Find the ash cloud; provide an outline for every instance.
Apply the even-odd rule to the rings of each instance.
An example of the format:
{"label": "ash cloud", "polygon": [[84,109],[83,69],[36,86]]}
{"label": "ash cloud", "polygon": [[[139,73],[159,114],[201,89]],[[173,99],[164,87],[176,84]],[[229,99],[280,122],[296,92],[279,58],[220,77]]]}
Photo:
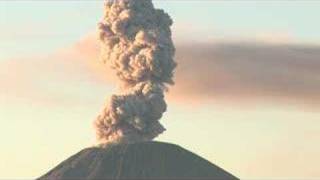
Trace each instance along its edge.
{"label": "ash cloud", "polygon": [[105,144],[122,142],[127,143],[152,140],[165,130],[159,121],[167,107],[164,97],[164,92],[167,88],[166,86],[173,83],[172,77],[176,64],[173,59],[175,53],[175,49],[171,37],[171,32],[170,28],[172,21],[168,14],[161,10],[154,8],[151,0],[109,0],[105,2],[105,11],[103,20],[99,25],[99,37],[101,45],[101,59],[106,65],[111,67],[121,82],[121,92],[111,97],[103,110],[96,120],[95,123],[98,141]]}
{"label": "ash cloud", "polygon": [[[175,75],[175,79],[176,85],[172,87],[167,95],[168,100],[177,103],[195,103],[200,104],[206,101],[211,101],[218,104],[227,102],[233,104],[250,105],[258,103],[274,103],[298,107],[315,108],[319,107],[320,103],[320,97],[318,92],[320,91],[320,73],[318,72],[320,68],[320,45],[289,43],[283,42],[279,44],[262,41],[251,41],[247,40],[243,42],[238,40],[234,41],[198,42],[179,42],[179,38],[176,44],[176,54],[175,58],[179,65],[176,70]],[[114,75],[109,71],[102,70],[102,68],[96,68],[94,72],[99,72],[98,78],[104,77],[104,83],[115,83],[109,79]],[[87,59],[92,59],[99,52],[90,50],[87,54]],[[85,44],[96,43],[93,39],[80,44]],[[86,48],[80,48],[79,53],[83,54]]]}
{"label": "ash cloud", "polygon": [[225,43],[221,42],[216,43],[202,43],[177,45],[177,54],[176,58],[179,65],[176,74],[176,79],[177,85],[170,92],[170,97],[174,99],[187,100],[218,100],[235,102],[239,101],[244,102],[255,102],[259,101],[266,102],[282,102],[286,104],[301,105],[320,105],[320,75],[319,71],[320,67],[320,47],[316,45],[307,45],[273,44],[257,42],[248,43],[232,42]]}

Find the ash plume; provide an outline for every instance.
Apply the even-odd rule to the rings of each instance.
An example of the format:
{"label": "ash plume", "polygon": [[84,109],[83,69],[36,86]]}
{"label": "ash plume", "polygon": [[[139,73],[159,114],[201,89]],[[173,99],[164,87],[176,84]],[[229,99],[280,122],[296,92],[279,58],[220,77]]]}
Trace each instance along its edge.
{"label": "ash plume", "polygon": [[102,143],[128,143],[152,140],[165,130],[159,121],[167,107],[164,97],[164,92],[167,88],[167,85],[173,84],[173,72],[176,66],[174,59],[175,50],[171,36],[171,32],[170,27],[173,23],[170,17],[163,10],[155,9],[151,0],[106,0],[105,5],[104,17],[99,26],[99,37],[101,45],[101,58],[104,63],[112,68],[121,82],[121,92],[111,97],[108,101],[102,112],[95,121],[95,126],[98,140]]}

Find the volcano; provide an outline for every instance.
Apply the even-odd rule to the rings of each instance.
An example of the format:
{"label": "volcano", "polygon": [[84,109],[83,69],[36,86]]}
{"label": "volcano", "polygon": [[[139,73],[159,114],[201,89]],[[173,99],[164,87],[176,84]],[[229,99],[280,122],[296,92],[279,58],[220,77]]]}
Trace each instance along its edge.
{"label": "volcano", "polygon": [[72,156],[44,175],[38,180],[51,179],[122,179],[130,179],[134,178],[139,179],[176,178],[209,179],[225,179],[236,180],[237,178],[224,170],[195,154],[177,145],[159,142],[139,142],[141,143],[127,144],[121,144],[109,146],[107,148],[95,147],[87,148]]}

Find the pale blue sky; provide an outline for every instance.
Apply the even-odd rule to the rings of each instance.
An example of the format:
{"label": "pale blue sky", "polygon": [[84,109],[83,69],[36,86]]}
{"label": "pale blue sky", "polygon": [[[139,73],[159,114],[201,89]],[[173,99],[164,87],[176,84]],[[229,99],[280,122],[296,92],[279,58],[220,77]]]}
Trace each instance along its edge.
{"label": "pale blue sky", "polygon": [[[0,178],[29,178],[38,176],[79,150],[95,143],[94,132],[91,123],[102,107],[104,101],[113,91],[114,85],[95,84],[82,69],[81,73],[74,71],[66,70],[61,67],[38,69],[44,67],[45,63],[32,67],[33,60],[45,55],[52,63],[55,59],[50,56],[59,50],[68,48],[90,33],[94,32],[97,24],[102,15],[103,1],[8,1],[0,1],[0,63],[4,68],[0,69],[0,83],[9,85],[0,90],[0,140],[2,144],[0,156]],[[234,104],[219,104],[214,101],[194,105],[186,102],[180,104],[169,100],[169,108],[162,121],[168,130],[158,140],[176,143],[205,157],[242,178],[260,179],[265,178],[316,178],[320,176],[318,166],[320,146],[315,146],[320,136],[319,112],[301,108],[294,108],[288,104],[268,102],[258,103],[250,107],[243,107],[243,102],[234,102]],[[320,1],[225,1],[157,0],[155,5],[166,10],[174,20],[174,40],[203,41],[213,41],[217,39],[267,41],[270,37],[290,42],[320,44],[320,25],[318,21],[320,14]],[[21,61],[31,62],[31,66],[14,62],[12,66],[6,66],[6,62],[11,62],[13,57]],[[5,67],[17,67],[11,69]]]}
{"label": "pale blue sky", "polygon": [[[187,32],[194,32],[194,36],[188,38],[227,37],[233,37],[240,38],[262,33],[264,34],[268,33],[285,34],[300,42],[316,42],[320,40],[319,34],[320,30],[320,24],[316,22],[320,16],[320,2],[314,1],[231,1],[188,1],[190,0],[163,1],[159,0],[154,2],[158,8],[163,8],[171,14],[175,21],[175,26],[186,28],[191,27]],[[5,1],[0,1],[0,8],[1,18],[0,22],[1,32],[0,36],[1,40],[0,45],[1,53],[0,58],[18,56],[22,53],[31,54],[40,51],[44,53],[71,44],[80,38],[85,34],[95,30],[96,25],[102,14],[102,7],[103,1]],[[18,42],[22,46],[15,46]]]}

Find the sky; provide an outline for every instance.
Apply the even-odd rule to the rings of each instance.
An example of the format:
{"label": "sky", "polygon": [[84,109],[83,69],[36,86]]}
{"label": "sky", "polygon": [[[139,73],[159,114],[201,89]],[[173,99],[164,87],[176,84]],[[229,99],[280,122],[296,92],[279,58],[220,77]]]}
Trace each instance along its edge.
{"label": "sky", "polygon": [[[198,154],[242,179],[299,179],[303,178],[320,179],[318,167],[320,148],[318,141],[320,137],[320,94],[320,75],[318,71],[320,67],[320,26],[317,20],[320,15],[320,1],[192,1],[188,0],[162,1],[154,1],[156,7],[165,9],[174,19],[173,36],[177,49],[176,59],[179,64],[176,72],[175,83],[166,95],[169,108],[161,121],[168,130],[155,140],[178,144]],[[99,49],[96,36],[97,25],[103,14],[103,1],[23,1],[0,1],[0,139],[2,143],[0,154],[0,178],[34,178],[43,174],[68,157],[86,147],[92,146],[96,143],[92,122],[102,108],[106,98],[116,91],[116,84],[110,71],[102,68],[98,61]]]}

